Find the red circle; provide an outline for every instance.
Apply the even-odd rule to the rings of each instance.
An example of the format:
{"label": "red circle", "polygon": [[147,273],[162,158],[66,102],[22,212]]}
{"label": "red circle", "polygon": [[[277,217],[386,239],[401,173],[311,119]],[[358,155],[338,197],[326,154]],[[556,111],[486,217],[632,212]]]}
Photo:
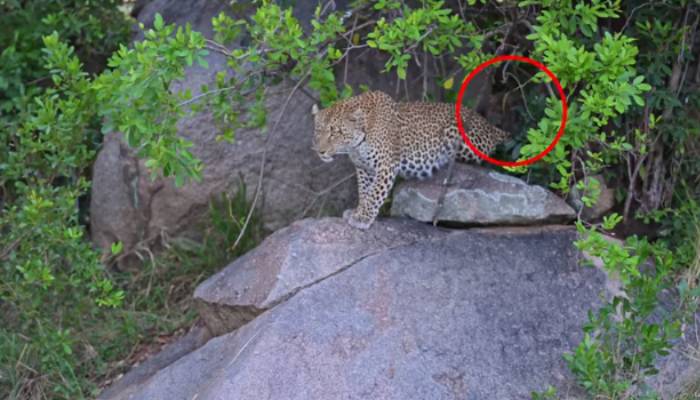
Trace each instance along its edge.
{"label": "red circle", "polygon": [[[541,63],[527,57],[511,55],[502,55],[491,59],[481,64],[469,74],[463,82],[458,95],[456,103],[456,110],[455,114],[459,131],[467,146],[479,157],[493,164],[501,166],[513,167],[529,165],[541,159],[545,156],[556,146],[564,132],[568,113],[568,107],[563,89],[557,77],[545,66]],[[503,161],[492,158],[478,150],[471,142],[466,134],[461,117],[461,107],[463,95],[470,81],[479,73],[489,66],[506,60],[525,62],[534,66],[547,74],[554,84],[560,96],[562,107],[562,120],[556,136],[549,146],[543,151],[537,155],[531,158],[517,162]]]}

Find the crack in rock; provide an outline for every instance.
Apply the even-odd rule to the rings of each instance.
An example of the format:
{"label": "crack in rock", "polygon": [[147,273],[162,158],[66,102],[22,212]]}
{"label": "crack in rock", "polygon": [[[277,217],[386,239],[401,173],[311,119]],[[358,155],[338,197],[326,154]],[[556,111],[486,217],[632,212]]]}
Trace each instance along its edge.
{"label": "crack in rock", "polygon": [[231,332],[244,326],[261,314],[282,304],[288,301],[302,291],[340,274],[360,262],[375,256],[379,256],[386,252],[406,247],[409,247],[421,242],[430,243],[440,240],[444,240],[447,236],[451,236],[460,232],[451,232],[436,238],[425,238],[388,247],[361,256],[343,265],[332,272],[308,283],[297,287],[291,290],[287,294],[272,302],[267,307],[257,307],[250,305],[228,305],[198,300],[197,307],[200,315],[214,336],[219,336]]}

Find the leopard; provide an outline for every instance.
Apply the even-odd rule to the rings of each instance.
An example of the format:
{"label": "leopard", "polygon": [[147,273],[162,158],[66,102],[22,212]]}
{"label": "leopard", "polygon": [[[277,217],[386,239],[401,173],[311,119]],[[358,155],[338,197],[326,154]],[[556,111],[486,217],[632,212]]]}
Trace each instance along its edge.
{"label": "leopard", "polygon": [[[480,163],[481,159],[467,145],[460,134],[456,121],[454,104],[435,102],[398,102],[383,91],[368,91],[339,101],[324,110],[313,104],[314,133],[311,147],[323,162],[332,162],[336,155],[348,155],[356,170],[358,197],[357,207],[343,212],[343,218],[350,226],[362,230],[368,229],[376,219],[381,207],[390,194],[397,176],[407,179],[428,179],[440,169],[455,161]],[[467,107],[461,107],[461,116],[464,129],[473,145],[482,153],[490,155],[498,145],[510,137],[509,133],[493,125],[475,111]]]}

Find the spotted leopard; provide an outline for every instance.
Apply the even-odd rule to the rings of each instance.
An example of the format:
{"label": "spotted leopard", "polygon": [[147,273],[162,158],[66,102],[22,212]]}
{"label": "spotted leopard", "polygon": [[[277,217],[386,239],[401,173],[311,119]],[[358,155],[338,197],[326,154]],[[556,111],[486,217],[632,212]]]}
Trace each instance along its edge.
{"label": "spotted leopard", "polygon": [[[374,221],[383,203],[389,194],[397,174],[406,178],[426,179],[453,159],[468,162],[481,160],[465,144],[458,130],[454,115],[454,105],[449,103],[397,102],[383,92],[371,91],[343,100],[324,110],[313,107],[315,129],[312,147],[324,162],[331,162],[335,154],[347,154],[356,167],[359,201],[357,208],[345,211],[343,217],[350,225],[360,229],[367,229]],[[461,113],[464,127],[472,143],[483,153],[490,154],[496,146],[508,137],[508,133],[490,124],[482,117],[468,108],[462,108]]]}

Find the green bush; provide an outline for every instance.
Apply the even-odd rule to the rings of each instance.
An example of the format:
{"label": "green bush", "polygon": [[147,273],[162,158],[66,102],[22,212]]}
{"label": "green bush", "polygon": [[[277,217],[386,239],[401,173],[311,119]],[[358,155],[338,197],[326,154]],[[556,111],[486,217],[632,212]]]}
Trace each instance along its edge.
{"label": "green bush", "polygon": [[[583,238],[575,244],[582,250],[601,259],[604,267],[611,276],[620,279],[626,294],[617,296],[599,310],[589,313],[589,321],[584,328],[585,336],[574,352],[565,356],[572,371],[591,395],[611,399],[628,398],[633,392],[637,395],[651,394],[645,386],[644,378],[657,373],[655,362],[658,356],[668,355],[674,339],[679,338],[682,319],[674,313],[666,313],[659,308],[659,297],[663,291],[673,287],[673,269],[680,267],[675,262],[673,254],[662,241],[652,244],[645,240],[632,236],[622,245],[611,243],[594,229],[587,229],[579,222],[578,227]],[[661,314],[661,319],[653,318]]]}
{"label": "green bush", "polygon": [[116,1],[2,1],[0,5],[0,41],[2,48],[0,55],[0,312],[3,316],[3,325],[0,329],[0,395],[4,398],[77,398],[82,392],[83,378],[79,371],[84,353],[76,336],[84,319],[96,314],[98,306],[115,307],[121,302],[123,295],[107,277],[99,255],[86,239],[79,205],[90,186],[85,177],[94,159],[99,126],[91,96],[86,96],[88,77],[73,49],[57,40],[58,34],[47,36],[52,32],[60,32],[61,37],[73,44],[84,59],[92,61],[91,67],[94,72],[120,43],[128,38],[129,26]]}
{"label": "green bush", "polygon": [[23,110],[28,99],[50,84],[50,77],[45,68],[42,51],[43,45],[42,38],[55,31],[65,40],[77,48],[80,60],[90,60],[90,72],[96,72],[117,47],[128,39],[129,25],[124,15],[117,7],[123,2],[115,0],[63,0],[59,1],[29,0],[22,1],[8,0],[0,2],[0,23],[3,28],[0,32],[0,105],[0,126],[13,122],[10,117]]}
{"label": "green bush", "polygon": [[[88,74],[73,47],[60,39],[68,39],[91,60],[102,55],[84,47],[106,48],[110,53],[119,40],[125,40],[128,20],[117,8],[118,2],[2,2],[7,25],[26,23],[27,36],[3,38],[11,44],[2,52],[0,83],[6,90],[0,101],[0,241],[0,312],[10,317],[0,329],[1,347],[0,391],[12,397],[73,398],[88,396],[91,383],[85,379],[88,371],[102,360],[92,354],[97,346],[88,329],[110,308],[122,305],[126,293],[114,284],[101,260],[101,254],[86,240],[81,207],[90,186],[86,178],[96,154],[96,144],[101,141],[100,130],[118,128],[155,170],[166,175],[175,175],[178,183],[198,175],[198,165],[175,134],[176,113],[181,113],[177,100],[168,90],[170,82],[183,76],[184,67],[202,58],[203,39],[200,34],[167,26],[158,18],[154,29],[146,33],[147,39],[134,49],[121,48],[109,61],[110,69],[96,76]],[[33,42],[44,29],[55,32],[40,39],[41,47]],[[60,38],[58,28],[67,36]]]}

